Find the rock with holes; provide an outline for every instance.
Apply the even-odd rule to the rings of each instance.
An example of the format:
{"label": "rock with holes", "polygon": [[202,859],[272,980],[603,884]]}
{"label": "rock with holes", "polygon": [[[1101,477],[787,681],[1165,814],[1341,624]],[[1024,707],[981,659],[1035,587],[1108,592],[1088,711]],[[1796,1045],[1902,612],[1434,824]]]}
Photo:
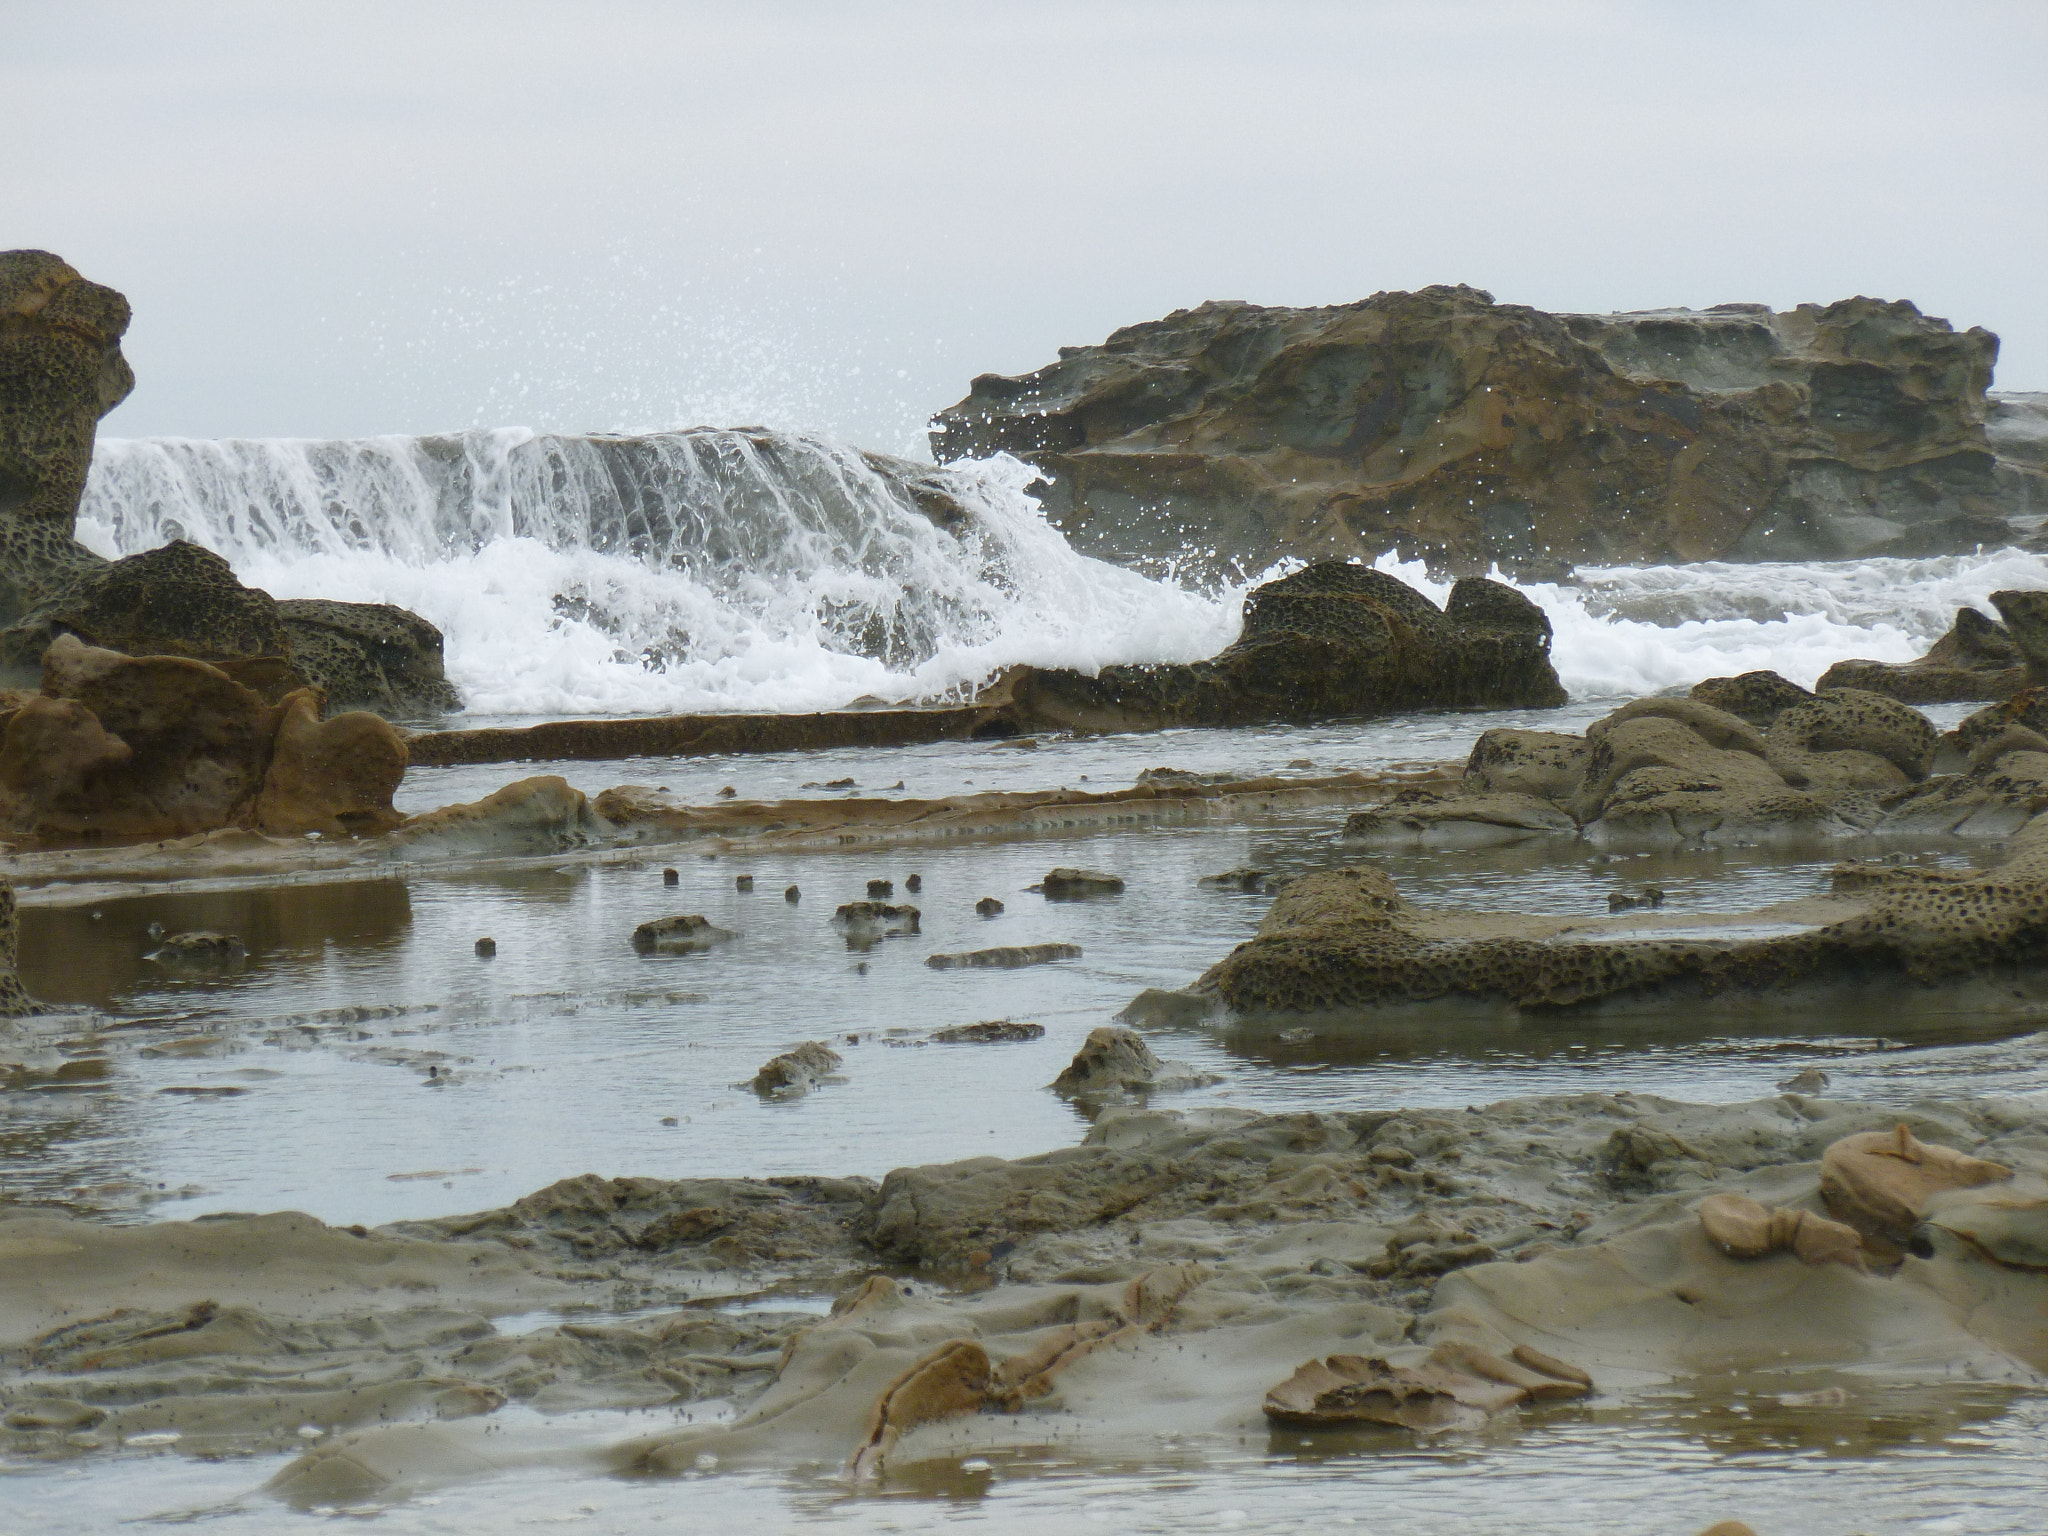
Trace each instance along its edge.
{"label": "rock with holes", "polygon": [[1692,687],[1689,696],[1693,699],[1739,718],[1759,728],[1767,728],[1785,709],[1813,698],[1814,693],[1791,682],[1774,671],[1757,670],[1730,677],[1708,678]]}

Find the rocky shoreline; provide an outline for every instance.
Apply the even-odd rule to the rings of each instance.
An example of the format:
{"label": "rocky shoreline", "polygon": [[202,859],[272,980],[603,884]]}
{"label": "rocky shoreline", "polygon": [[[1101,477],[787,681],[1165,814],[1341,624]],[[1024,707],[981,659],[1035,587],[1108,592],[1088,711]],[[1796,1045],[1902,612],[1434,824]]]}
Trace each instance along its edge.
{"label": "rocky shoreline", "polygon": [[[2048,1367],[2048,1113],[2018,1101],[1926,1102],[1900,1112],[1799,1093],[1720,1107],[1598,1092],[1453,1110],[1282,1114],[1138,1107],[1104,1112],[1081,1145],[1014,1162],[983,1158],[863,1179],[567,1179],[503,1209],[380,1229],[335,1229],[295,1213],[119,1228],[36,1210],[0,1214],[0,1437],[11,1456],[61,1460],[168,1442],[202,1456],[304,1448],[268,1486],[303,1504],[385,1497],[498,1471],[489,1415],[511,1402],[548,1414],[701,1403],[703,1426],[551,1455],[588,1468],[661,1473],[831,1463],[864,1480],[931,1458],[1058,1441],[1118,1459],[1223,1443],[1269,1419],[1437,1432],[1592,1394],[1612,1400],[1704,1373],[1852,1371],[1869,1388],[1958,1378],[2040,1384]],[[1347,1359],[1375,1362],[1376,1390],[1301,1392]],[[492,1320],[539,1307],[564,1320],[508,1334]]]}

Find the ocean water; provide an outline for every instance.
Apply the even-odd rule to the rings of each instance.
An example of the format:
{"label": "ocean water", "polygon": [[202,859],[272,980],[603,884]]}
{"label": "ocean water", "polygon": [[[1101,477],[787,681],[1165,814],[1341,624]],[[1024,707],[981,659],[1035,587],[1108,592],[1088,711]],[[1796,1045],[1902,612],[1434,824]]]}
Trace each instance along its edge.
{"label": "ocean water", "polygon": [[[702,428],[633,439],[566,438],[512,430],[348,441],[107,441],[99,446],[81,513],[80,539],[111,557],[187,536],[227,556],[243,579],[281,596],[396,602],[443,628],[448,671],[477,717],[835,709],[864,700],[911,702],[959,698],[1011,663],[1074,667],[1200,659],[1236,637],[1244,592],[1282,567],[1214,588],[1157,580],[1075,553],[1025,490],[1035,472],[1008,456],[937,467],[878,457],[812,436]],[[2048,584],[2048,556],[2007,549],[1934,559],[1582,569],[1575,583],[1524,586],[1553,621],[1555,665],[1576,698],[1628,698],[1765,666],[1807,685],[1844,656],[1906,661],[1995,589]],[[1379,564],[1441,601],[1448,591],[1419,565],[1384,557]],[[921,504],[949,506],[943,527]]]}

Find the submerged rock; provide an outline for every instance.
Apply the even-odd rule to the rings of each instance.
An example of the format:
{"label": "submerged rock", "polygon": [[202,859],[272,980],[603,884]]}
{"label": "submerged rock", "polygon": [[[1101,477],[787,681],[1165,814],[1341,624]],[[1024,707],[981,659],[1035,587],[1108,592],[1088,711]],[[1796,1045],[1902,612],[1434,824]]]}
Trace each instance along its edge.
{"label": "submerged rock", "polygon": [[1217,1075],[1201,1071],[1183,1062],[1161,1060],[1133,1030],[1106,1026],[1093,1029],[1078,1052],[1050,1085],[1055,1092],[1085,1102],[1206,1086],[1221,1080]]}
{"label": "submerged rock", "polygon": [[[849,935],[887,936],[914,935],[920,933],[921,911],[916,906],[892,904],[876,900],[865,900],[842,905],[835,910],[832,921],[836,925],[846,930]],[[871,887],[875,884],[888,882],[870,882]]]}
{"label": "submerged rock", "polygon": [[1016,968],[1082,957],[1081,946],[1065,943],[1047,943],[1037,945],[996,947],[974,951],[932,954],[926,961],[927,967],[935,969],[977,968]]}
{"label": "submerged rock", "polygon": [[603,838],[610,830],[607,822],[594,811],[585,795],[559,776],[545,775],[519,780],[476,802],[444,807],[410,818],[382,840],[389,856],[514,856],[552,853],[588,845]]}
{"label": "submerged rock", "polygon": [[773,1058],[760,1069],[750,1083],[754,1091],[765,1096],[799,1096],[810,1091],[843,1063],[843,1059],[823,1041],[810,1041]]}
{"label": "submerged rock", "polygon": [[238,964],[248,955],[246,945],[240,936],[208,931],[168,934],[146,958],[166,966],[196,969],[225,967]]}
{"label": "submerged rock", "polygon": [[936,1043],[983,1043],[1028,1041],[1042,1038],[1046,1032],[1044,1026],[1036,1023],[1007,1020],[998,1020],[948,1027],[933,1031],[929,1038]]}
{"label": "submerged rock", "polygon": [[1126,884],[1120,877],[1099,871],[1063,867],[1050,870],[1039,888],[1046,897],[1053,900],[1076,899],[1118,893],[1124,890]]}
{"label": "submerged rock", "polygon": [[1079,550],[1110,560],[1184,564],[1188,550],[1212,551],[1215,568],[1258,568],[1279,558],[1423,558],[1442,571],[1482,572],[1493,566],[1550,579],[1575,563],[1638,564],[1957,553],[2018,538],[2010,519],[2042,504],[2043,473],[2028,457],[2003,458],[1984,428],[1996,337],[1921,315],[1913,305],[1860,297],[1781,313],[1749,304],[1616,315],[1556,315],[1504,303],[1468,286],[1434,286],[1331,307],[1295,309],[1216,301],[1122,330],[1026,376],[985,375],[934,423],[932,450],[941,462],[1009,451],[1043,471],[1032,492]]}
{"label": "submerged rock", "polygon": [[635,950],[644,953],[683,953],[704,951],[738,937],[734,932],[720,928],[701,915],[691,914],[673,916],[642,923],[633,930],[631,942]]}

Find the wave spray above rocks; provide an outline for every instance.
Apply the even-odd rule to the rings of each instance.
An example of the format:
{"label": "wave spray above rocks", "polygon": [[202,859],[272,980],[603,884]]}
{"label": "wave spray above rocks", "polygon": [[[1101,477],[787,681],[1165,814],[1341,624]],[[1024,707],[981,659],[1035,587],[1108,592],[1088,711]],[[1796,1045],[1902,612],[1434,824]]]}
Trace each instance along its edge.
{"label": "wave spray above rocks", "polygon": [[[959,699],[1003,667],[1019,663],[1092,671],[1106,664],[1189,661],[1214,654],[1236,637],[1247,580],[1197,588],[1145,575],[1077,553],[1026,491],[1036,472],[1008,455],[936,467],[861,451],[820,438],[750,429],[697,429],[630,437],[545,435],[517,429],[351,440],[113,440],[100,443],[78,522],[81,541],[111,557],[186,537],[226,556],[242,579],[285,597],[371,599],[423,613],[446,633],[448,671],[477,715],[816,710],[855,704]],[[2048,583],[2048,556],[2009,549],[1985,553],[1825,564],[1736,564],[1581,569],[1576,582],[1521,585],[1552,620],[1557,671],[1575,696],[1627,696],[1767,666],[1807,685],[1843,655],[1905,662],[1995,589]],[[1377,563],[1442,603],[1450,586],[1390,554]]]}

